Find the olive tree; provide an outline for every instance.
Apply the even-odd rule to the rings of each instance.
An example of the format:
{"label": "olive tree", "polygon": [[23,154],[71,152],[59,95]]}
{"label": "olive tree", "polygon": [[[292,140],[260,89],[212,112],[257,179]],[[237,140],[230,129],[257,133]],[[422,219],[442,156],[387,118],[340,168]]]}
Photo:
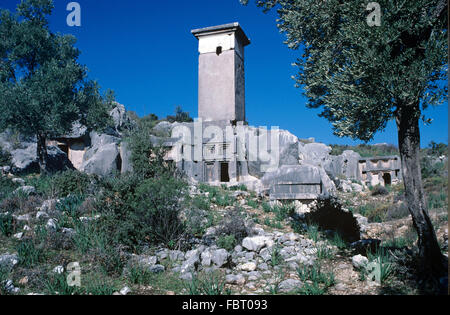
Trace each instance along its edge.
{"label": "olive tree", "polygon": [[53,2],[49,0],[24,0],[17,6],[16,13],[5,9],[0,12],[0,130],[8,128],[13,129],[25,135],[35,136],[37,141],[37,155],[42,173],[47,171],[47,150],[46,143],[49,138],[64,134],[70,131],[74,122],[78,121],[92,128],[103,128],[108,121],[108,102],[104,101],[95,82],[88,80],[86,75],[87,69],[76,61],[81,53],[74,45],[76,41],[73,36],[56,34],[49,29],[48,17],[53,11]]}
{"label": "olive tree", "polygon": [[[447,89],[443,81],[447,79],[448,55],[447,32],[448,28],[447,17],[448,4],[446,0],[425,0],[403,1],[379,0],[369,5],[369,1],[351,0],[256,0],[257,5],[265,10],[276,9],[279,15],[278,26],[281,32],[285,33],[288,47],[299,50],[301,55],[295,64],[300,71],[295,78],[298,87],[302,87],[308,99],[307,107],[323,109],[320,115],[330,121],[337,136],[370,141],[375,133],[384,129],[389,121],[395,120],[398,132],[398,140],[407,205],[418,234],[418,246],[424,269],[438,276],[443,270],[443,258],[426,205],[420,169],[420,121],[431,122],[424,114],[427,107],[439,105],[446,99]],[[380,23],[372,23],[378,19]],[[373,11],[379,7],[379,12]]]}

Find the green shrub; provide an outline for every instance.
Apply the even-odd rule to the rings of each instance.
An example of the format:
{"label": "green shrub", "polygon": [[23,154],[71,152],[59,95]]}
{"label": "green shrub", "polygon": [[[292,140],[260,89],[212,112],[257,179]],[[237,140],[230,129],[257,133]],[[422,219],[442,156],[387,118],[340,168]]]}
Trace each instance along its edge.
{"label": "green shrub", "polygon": [[342,249],[346,249],[348,246],[347,242],[345,241],[339,233],[335,232],[329,240],[331,244],[337,247],[342,250]]}
{"label": "green shrub", "polygon": [[200,195],[197,195],[192,198],[192,203],[193,207],[203,210],[209,210],[211,209],[211,205],[209,199],[204,196]]}
{"label": "green shrub", "polygon": [[0,201],[11,195],[11,194],[18,186],[18,185],[14,183],[8,178],[0,175]]}
{"label": "green shrub", "polygon": [[236,245],[237,243],[236,239],[234,235],[220,235],[217,241],[217,246],[220,248],[226,249],[228,251],[232,251]]}
{"label": "green shrub", "polygon": [[392,155],[397,155],[399,154],[398,150],[396,146],[390,144],[384,145],[376,145],[361,144],[356,146],[344,145],[339,145],[335,144],[331,146],[332,150],[330,154],[333,155],[341,155],[344,151],[349,150],[354,151],[358,153],[363,157],[381,156]]}
{"label": "green shrub", "polygon": [[153,273],[149,270],[141,267],[137,265],[134,265],[130,267],[128,275],[128,279],[130,280],[132,284],[147,285],[152,283],[152,279]]}
{"label": "green shrub", "polygon": [[318,225],[312,224],[307,226],[307,230],[306,231],[309,239],[314,240],[312,241],[317,242],[320,238],[320,234]]}
{"label": "green shrub", "polygon": [[218,205],[223,207],[230,206],[234,205],[234,204],[236,200],[225,190],[220,188],[221,187],[216,187],[201,183],[198,187],[200,191],[204,193],[208,193],[208,196],[210,203],[214,203]]}
{"label": "green shrub", "polygon": [[233,191],[246,191],[249,189],[245,186],[247,185],[242,184],[241,185],[237,185],[229,187],[230,190]]}
{"label": "green shrub", "polygon": [[428,196],[428,208],[431,209],[437,209],[444,208],[448,206],[447,199],[447,195],[446,191],[442,190],[441,192],[437,193],[430,193]]}
{"label": "green shrub", "polygon": [[232,210],[226,213],[222,222],[221,226],[218,228],[217,233],[218,235],[227,236],[233,236],[237,243],[241,243],[244,238],[248,236],[248,232],[243,215],[240,208],[237,207]]}
{"label": "green shrub", "polygon": [[423,150],[424,153],[430,155],[437,157],[448,154],[448,145],[443,143],[436,143],[433,141],[431,141],[427,148]]}
{"label": "green shrub", "polygon": [[38,175],[40,176],[30,177],[26,179],[27,185],[29,185],[35,187],[38,194],[45,197],[46,198],[56,198],[58,193],[55,186],[53,178],[53,176],[47,175],[49,176],[42,175]]}
{"label": "green shrub", "polygon": [[332,256],[332,251],[325,245],[320,245],[315,249],[317,249],[317,253],[316,254],[318,259],[321,260],[326,259],[330,259],[334,256]]}
{"label": "green shrub", "polygon": [[199,183],[197,187],[198,188],[200,192],[204,193],[207,192],[214,195],[214,194],[218,193],[219,189],[218,187],[211,186],[207,184],[203,183]]}
{"label": "green shrub", "polygon": [[0,214],[0,230],[1,234],[7,237],[9,237],[15,233],[17,228],[17,223],[15,219],[13,218],[12,214],[8,213],[9,214]]}
{"label": "green shrub", "polygon": [[43,175],[36,177],[27,179],[28,184],[35,187],[38,193],[43,196],[50,198],[59,198],[66,197],[70,195],[83,195],[94,189],[93,188],[93,184],[96,180],[95,176],[88,175],[78,171],[69,170],[57,173],[47,176]]}
{"label": "green shrub", "polygon": [[92,177],[84,173],[77,171],[73,171],[69,170],[64,172],[53,175],[53,180],[58,197],[66,197],[70,195],[81,195],[85,194],[88,190],[91,183]]}
{"label": "green shrub", "polygon": [[271,256],[270,263],[272,267],[274,267],[279,265],[282,263],[283,259],[280,253],[280,247],[278,244],[274,246],[271,251]]}
{"label": "green shrub", "polygon": [[84,288],[83,293],[83,294],[87,295],[100,296],[110,296],[119,289],[105,281],[93,281],[88,283],[87,287]]}
{"label": "green shrub", "polygon": [[109,229],[113,223],[112,221],[106,224],[105,221],[98,220],[87,223],[81,222],[78,220],[75,225],[75,233],[72,239],[74,246],[80,253],[90,255],[102,268],[104,272],[110,275],[117,275],[121,273],[126,262],[126,258],[124,252],[124,245],[120,243],[114,231]]}
{"label": "green shrub", "polygon": [[380,223],[386,220],[388,212],[390,208],[389,204],[377,203],[368,203],[364,205],[361,205],[358,209],[358,213],[368,218],[369,222],[375,222]]}
{"label": "green shrub", "polygon": [[344,151],[348,150],[352,150],[358,153],[363,157],[383,156],[398,155],[399,152],[396,146],[388,144],[386,145],[378,145],[376,146],[372,145],[362,144],[357,146],[343,145],[331,145],[332,148],[331,155],[341,155]]}
{"label": "green shrub", "polygon": [[102,267],[103,271],[109,275],[120,275],[122,272],[127,260],[122,250],[122,248],[119,244],[112,242],[106,237],[102,241],[97,244],[97,246],[91,249],[90,253],[94,258],[95,261]]}
{"label": "green shrub", "polygon": [[182,200],[186,194],[186,183],[176,178],[167,176],[159,178],[145,180],[137,189],[136,194],[137,205],[135,215],[141,229],[142,234],[149,237],[153,243],[159,243],[168,244],[173,241],[177,242],[181,239],[185,232],[185,226],[180,217],[182,209]]}
{"label": "green shrub", "polygon": [[414,244],[415,240],[414,238],[406,237],[398,237],[385,241],[383,244],[384,247],[389,248],[394,248],[398,249],[411,247]]}
{"label": "green shrub", "polygon": [[217,220],[215,214],[211,211],[201,210],[196,208],[187,210],[185,215],[186,219],[185,223],[186,225],[186,231],[190,234],[196,237],[201,238],[205,233],[207,229],[215,224]]}
{"label": "green shrub", "polygon": [[328,289],[334,285],[335,285],[335,275],[331,272],[323,272],[320,264],[314,264],[316,265],[310,266],[301,267],[297,269],[297,274],[300,280],[305,283],[299,288],[298,292],[303,295],[322,295],[327,293]]}
{"label": "green shrub", "polygon": [[141,125],[131,132],[129,136],[124,139],[129,145],[131,152],[131,160],[133,167],[133,173],[140,178],[151,178],[167,172],[172,173],[176,172],[176,166],[167,162],[165,156],[167,149],[159,145],[153,145],[149,139],[152,135],[153,131],[148,125]]}
{"label": "green shrub", "polygon": [[276,218],[278,221],[282,221],[290,217],[294,214],[295,210],[295,206],[292,204],[283,204],[283,205],[275,207],[274,207],[273,211],[275,214]]}
{"label": "green shrub", "polygon": [[[136,247],[139,242],[143,240],[142,234],[139,229],[140,225],[135,215],[137,203],[135,193],[140,181],[137,177],[128,174],[120,177],[106,179],[101,183],[103,192],[95,206],[95,211],[101,215],[97,225],[96,229],[100,229],[106,234],[117,241],[127,246]],[[89,235],[91,231],[85,230],[86,234]],[[79,241],[85,242],[82,237]],[[82,225],[77,228],[84,229]],[[94,234],[99,232],[92,231]]]}
{"label": "green shrub", "polygon": [[249,198],[247,200],[247,205],[254,209],[257,209],[259,205],[257,201],[253,199]]}
{"label": "green shrub", "polygon": [[5,287],[5,282],[9,279],[9,275],[10,273],[8,269],[2,265],[0,265],[0,296],[5,295],[9,294],[8,293]]}
{"label": "green shrub", "polygon": [[432,156],[423,155],[420,160],[422,176],[424,180],[433,177],[442,176],[443,173],[446,168],[446,164],[443,162],[437,162],[433,160],[436,159]]}
{"label": "green shrub", "polygon": [[42,248],[38,247],[34,244],[33,240],[28,239],[20,242],[16,249],[18,253],[19,261],[19,265],[26,267],[32,267],[39,263],[43,261],[45,257],[44,255],[44,251]]}
{"label": "green shrub", "polygon": [[232,293],[228,289],[224,288],[226,283],[223,276],[221,274],[213,272],[209,272],[207,273],[198,275],[194,274],[191,281],[186,283],[186,288],[190,295],[229,295]]}
{"label": "green shrub", "polygon": [[295,211],[295,205],[291,203],[276,205],[271,206],[269,203],[265,202],[262,204],[262,208],[265,213],[274,213],[275,215],[275,219],[278,221],[283,221],[293,215]]}
{"label": "green shrub", "polygon": [[169,115],[168,117],[167,115],[167,121],[172,122],[170,123],[178,122],[182,123],[187,122],[193,122],[193,120],[190,116],[188,112],[183,112],[182,108],[179,106],[177,106],[175,110],[175,115],[173,116]]}
{"label": "green shrub", "polygon": [[58,212],[67,214],[70,218],[74,219],[74,220],[78,218],[80,215],[79,209],[84,199],[82,196],[78,195],[72,195],[60,200],[61,201],[56,204],[56,209]]}
{"label": "green shrub", "polygon": [[78,294],[80,293],[80,289],[78,287],[74,286],[69,286],[66,276],[64,273],[59,274],[57,273],[53,273],[44,283],[47,294],[52,295],[57,294],[62,296],[66,296]]}
{"label": "green shrub", "polygon": [[265,202],[262,203],[262,208],[265,213],[269,213],[272,212],[272,208],[269,203]]}
{"label": "green shrub", "polygon": [[217,205],[222,207],[233,206],[236,200],[233,197],[226,193],[225,193],[217,195],[214,199],[214,201]]}
{"label": "green shrub", "polygon": [[89,224],[77,221],[75,225],[75,234],[73,238],[73,242],[76,249],[82,253],[87,253],[90,249],[95,247],[98,242],[98,238],[102,236],[101,235],[95,224]]}
{"label": "green shrub", "polygon": [[265,225],[271,228],[276,229],[282,229],[283,227],[283,226],[280,222],[280,221],[275,220],[271,220],[271,219],[266,217],[264,220],[264,225]]}
{"label": "green shrub", "polygon": [[387,188],[380,185],[377,185],[371,189],[371,195],[374,196],[384,196],[389,194],[389,192]]}
{"label": "green shrub", "polygon": [[406,204],[405,203],[401,203],[399,204],[390,206],[386,213],[385,218],[385,220],[389,221],[390,220],[394,220],[404,218],[409,216],[410,214],[409,210]]}
{"label": "green shrub", "polygon": [[108,180],[103,183],[104,191],[96,207],[101,216],[99,223],[106,234],[121,244],[134,248],[150,243],[154,244],[177,245],[185,233],[186,227],[180,216],[182,210],[186,200],[186,183],[170,174],[166,174],[156,178],[152,178],[143,180],[136,176],[127,175]]}
{"label": "green shrub", "polygon": [[45,282],[45,288],[46,292],[50,295],[57,294],[62,296],[77,295],[92,295],[96,296],[101,295],[112,295],[117,289],[111,285],[105,282],[101,281],[89,281],[87,286],[78,287],[76,286],[69,286],[66,276],[63,272],[62,274],[52,274]]}
{"label": "green shrub", "polygon": [[378,248],[376,252],[373,254],[370,252],[368,252],[368,256],[369,262],[366,267],[364,272],[365,272],[367,279],[374,280],[382,284],[393,274],[393,264],[391,260],[390,256],[384,248]]}
{"label": "green shrub", "polygon": [[10,166],[11,164],[11,157],[10,153],[6,151],[0,146],[0,166]]}

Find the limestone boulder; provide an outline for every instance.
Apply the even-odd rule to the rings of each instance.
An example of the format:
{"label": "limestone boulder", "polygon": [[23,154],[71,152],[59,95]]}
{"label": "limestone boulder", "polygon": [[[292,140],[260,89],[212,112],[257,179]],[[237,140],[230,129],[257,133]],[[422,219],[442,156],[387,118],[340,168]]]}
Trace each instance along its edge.
{"label": "limestone boulder", "polygon": [[302,282],[300,280],[294,279],[288,279],[283,281],[279,284],[279,288],[280,292],[287,293],[293,291],[300,288],[302,286]]}
{"label": "limestone boulder", "polygon": [[332,148],[324,144],[320,143],[309,143],[305,144],[299,141],[299,156],[300,164],[305,164],[323,167],[329,163],[330,163],[332,159],[330,155]]}
{"label": "limestone boulder", "polygon": [[113,126],[110,128],[114,130],[116,134],[121,135],[124,130],[132,128],[135,124],[133,120],[128,115],[124,105],[120,104],[121,103],[114,102],[114,107],[109,113],[111,118],[113,122]]}
{"label": "limestone boulder", "polygon": [[220,268],[221,267],[225,265],[228,261],[229,257],[229,253],[224,249],[218,249],[211,252],[211,260],[214,265]]}
{"label": "limestone boulder", "polygon": [[120,138],[119,138],[105,134],[98,134],[92,131],[91,136],[91,142],[92,146],[85,153],[80,170],[88,174],[93,174],[101,176],[107,176],[112,174],[115,172],[120,171],[122,164],[119,147]]}
{"label": "limestone boulder", "polygon": [[252,237],[248,237],[244,239],[241,246],[250,251],[258,252],[264,247],[269,247],[273,246],[274,242],[273,239],[267,236],[256,236]]}
{"label": "limestone boulder", "polygon": [[[26,137],[19,135],[14,135],[7,131],[0,134],[0,146],[5,150],[10,153],[12,161],[12,166],[11,171],[16,174],[24,174],[36,172],[39,172],[39,166],[37,154],[37,143],[34,137]],[[69,160],[66,153],[61,150],[56,146],[47,146],[48,160],[48,168],[50,172],[63,171],[69,169],[75,169]]]}
{"label": "limestone boulder", "polygon": [[18,258],[17,254],[11,254],[8,253],[0,255],[0,267],[5,269],[8,270],[12,270],[19,262],[19,256]]}
{"label": "limestone boulder", "polygon": [[121,173],[133,172],[133,164],[131,159],[132,153],[130,147],[130,146],[127,142],[123,141],[120,145],[121,168]]}
{"label": "limestone boulder", "polygon": [[[262,178],[267,172],[272,171],[283,165],[298,165],[299,161],[299,140],[296,136],[285,130],[267,130],[260,128],[249,127],[246,129],[247,139],[253,139],[253,145],[247,141],[246,148],[249,154],[248,170],[248,174],[257,178]],[[255,148],[257,142],[259,150]]]}
{"label": "limestone boulder", "polygon": [[169,137],[171,134],[172,129],[174,128],[175,124],[171,123],[167,121],[163,121],[159,123],[152,129],[157,133],[157,134],[162,136]]}
{"label": "limestone boulder", "polygon": [[37,144],[30,142],[23,142],[21,148],[13,149],[10,153],[12,158],[13,172],[17,174],[22,173],[27,173],[36,172],[39,170],[39,166],[36,152],[37,148]]}
{"label": "limestone boulder", "polygon": [[331,160],[324,165],[324,167],[327,173],[334,177],[344,177],[350,179],[361,180],[359,172],[359,161],[361,157],[359,154],[351,150],[345,150],[341,155],[337,156],[332,156]]}
{"label": "limestone boulder", "polygon": [[352,257],[352,263],[355,269],[361,269],[365,267],[368,263],[369,262],[367,257],[361,255],[357,255]]}
{"label": "limestone boulder", "polygon": [[71,131],[67,134],[60,137],[60,138],[69,139],[77,139],[85,137],[89,135],[88,128],[79,121],[77,121],[72,124],[72,126]]}

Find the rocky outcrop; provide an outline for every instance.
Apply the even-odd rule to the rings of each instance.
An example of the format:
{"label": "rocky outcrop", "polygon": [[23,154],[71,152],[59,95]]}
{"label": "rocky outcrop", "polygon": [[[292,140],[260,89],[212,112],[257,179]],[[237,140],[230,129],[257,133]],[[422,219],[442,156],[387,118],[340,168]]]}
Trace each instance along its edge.
{"label": "rocky outcrop", "polygon": [[161,135],[171,136],[170,135],[170,133],[174,126],[172,125],[175,125],[171,123],[166,121],[161,121],[163,122],[158,123],[153,129],[155,132]]}
{"label": "rocky outcrop", "polygon": [[332,159],[330,155],[331,147],[321,143],[309,143],[305,144],[301,142],[299,144],[299,158],[300,164],[313,165],[319,167],[324,167],[330,163],[331,163]]}
{"label": "rocky outcrop", "polygon": [[[10,153],[12,162],[11,172],[18,174],[25,174],[39,171],[39,165],[37,155],[37,141],[32,137],[28,138],[20,136],[13,138],[10,132],[7,131],[0,134],[0,144],[4,150]],[[72,164],[69,160],[66,153],[62,151],[56,146],[47,146],[48,158],[48,169],[52,172],[61,171],[69,169],[74,169]]]}
{"label": "rocky outcrop", "polygon": [[331,158],[323,165],[327,173],[334,177],[340,178],[344,177],[348,179],[361,180],[359,170],[359,160],[362,158],[359,154],[351,150],[345,150],[341,155],[337,156],[330,156]]}
{"label": "rocky outcrop", "polygon": [[70,132],[70,133],[67,134],[60,137],[60,138],[69,139],[76,139],[85,137],[89,135],[89,132],[87,127],[80,123],[80,121],[77,121],[72,124],[72,128]]}
{"label": "rocky outcrop", "polygon": [[[111,126],[108,128],[110,132],[105,132],[108,134],[116,136],[121,136],[123,131],[127,129],[129,129],[133,127],[135,123],[134,122],[128,115],[125,106],[119,103],[115,102],[114,104],[115,106],[110,112],[110,118],[111,116],[113,122],[113,126]],[[113,132],[110,131],[112,130]]]}
{"label": "rocky outcrop", "polygon": [[[248,127],[246,131],[254,140],[255,145],[261,146],[262,143],[267,143],[267,147],[262,149],[259,146],[258,154],[255,158],[251,152],[252,145],[246,142],[246,147],[249,152],[248,171],[249,175],[258,178],[262,178],[268,169],[273,169],[285,165],[298,165],[299,159],[299,140],[296,136],[285,130],[267,130],[260,128]],[[275,146],[271,139],[278,139],[278,147]]]}
{"label": "rocky outcrop", "polygon": [[81,171],[85,172],[88,174],[95,174],[101,176],[107,176],[121,170],[122,162],[119,148],[120,138],[119,138],[104,134],[99,135],[95,132],[90,133],[91,141],[91,147],[86,152],[84,156],[84,160],[81,167]]}
{"label": "rocky outcrop", "polygon": [[121,173],[133,172],[133,164],[131,158],[132,153],[130,147],[130,146],[126,141],[122,141],[120,145],[121,168]]}

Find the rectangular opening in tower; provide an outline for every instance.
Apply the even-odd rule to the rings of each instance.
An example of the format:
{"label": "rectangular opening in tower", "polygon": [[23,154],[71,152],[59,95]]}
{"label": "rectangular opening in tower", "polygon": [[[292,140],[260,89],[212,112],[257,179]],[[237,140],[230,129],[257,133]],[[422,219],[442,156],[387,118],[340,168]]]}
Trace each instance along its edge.
{"label": "rectangular opening in tower", "polygon": [[229,171],[229,163],[223,162],[220,165],[221,178],[221,182],[230,182]]}
{"label": "rectangular opening in tower", "polygon": [[214,163],[208,162],[207,161],[204,165],[204,181],[207,182],[211,182],[215,180],[214,175]]}

